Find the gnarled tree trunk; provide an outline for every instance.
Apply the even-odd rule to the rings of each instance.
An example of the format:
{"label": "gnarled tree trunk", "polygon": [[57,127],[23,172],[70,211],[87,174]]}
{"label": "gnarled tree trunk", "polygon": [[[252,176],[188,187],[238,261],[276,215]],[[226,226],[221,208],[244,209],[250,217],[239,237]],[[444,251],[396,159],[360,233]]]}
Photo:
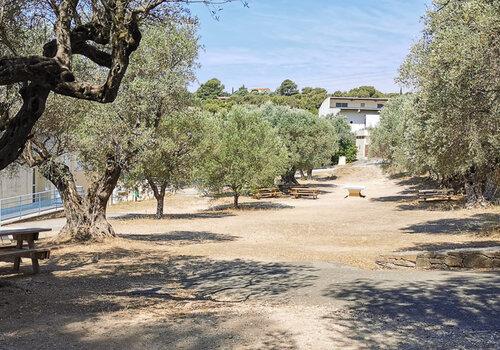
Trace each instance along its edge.
{"label": "gnarled tree trunk", "polygon": [[[20,91],[23,103],[19,111],[6,122],[0,122],[0,170],[6,167],[20,156],[30,136],[33,127],[44,111],[49,91],[79,99],[89,100],[105,103],[113,102],[118,94],[121,83],[128,66],[130,56],[138,47],[141,39],[137,11],[125,11],[125,2],[119,2],[105,11],[96,7],[92,9],[93,13],[91,22],[71,27],[77,7],[78,1],[51,1],[55,23],[54,30],[55,38],[45,44],[43,48],[43,56],[0,57],[0,87],[20,83],[24,86]],[[75,76],[71,70],[71,57],[75,54],[83,55],[101,67],[108,68],[107,81],[91,83],[75,80]],[[88,42],[93,42],[100,45],[110,45],[112,49],[110,53]],[[151,4],[150,10],[160,5],[162,1]]]}
{"label": "gnarled tree trunk", "polygon": [[307,178],[308,180],[312,180],[313,178],[313,169],[307,169]]}
{"label": "gnarled tree trunk", "polygon": [[296,169],[294,168],[290,170],[283,175],[282,174],[282,179],[284,183],[284,185],[297,185],[299,184],[295,177]]}
{"label": "gnarled tree trunk", "polygon": [[108,201],[117,182],[121,172],[121,168],[117,165],[110,162],[102,176],[95,180],[88,189],[87,196],[83,197],[78,191],[73,175],[67,165],[52,159],[49,159],[39,166],[39,170],[43,176],[53,183],[60,193],[66,218],[66,224],[60,232],[60,240],[89,241],[100,241],[106,238],[116,236],[112,227],[106,219],[106,210]]}
{"label": "gnarled tree trunk", "polygon": [[469,208],[481,206],[484,207],[490,205],[489,199],[490,200],[494,198],[490,198],[490,191],[488,184],[488,174],[483,171],[478,170],[476,166],[472,166],[467,172],[465,176],[465,190],[466,206]]}
{"label": "gnarled tree trunk", "polygon": [[148,183],[152,190],[156,200],[157,200],[157,206],[155,218],[158,219],[162,219],[164,214],[164,201],[166,190],[167,184],[165,183],[156,184],[156,183],[152,178],[148,177],[147,179]]}

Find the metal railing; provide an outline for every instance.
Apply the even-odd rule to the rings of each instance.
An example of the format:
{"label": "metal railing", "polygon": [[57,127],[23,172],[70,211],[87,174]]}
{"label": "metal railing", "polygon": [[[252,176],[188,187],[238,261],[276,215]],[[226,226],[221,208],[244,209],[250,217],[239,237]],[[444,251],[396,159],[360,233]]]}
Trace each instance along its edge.
{"label": "metal railing", "polygon": [[[51,190],[22,195],[0,199],[0,226],[3,221],[22,218],[28,215],[35,215],[62,208],[63,206],[62,200],[59,193],[56,189]],[[83,195],[83,187],[79,186],[77,188],[79,194]]]}

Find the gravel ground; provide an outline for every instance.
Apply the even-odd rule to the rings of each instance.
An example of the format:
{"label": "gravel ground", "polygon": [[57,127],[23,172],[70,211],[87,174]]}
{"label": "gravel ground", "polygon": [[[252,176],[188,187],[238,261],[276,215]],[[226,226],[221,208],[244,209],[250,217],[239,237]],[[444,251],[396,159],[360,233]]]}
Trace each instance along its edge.
{"label": "gravel ground", "polygon": [[[379,255],[399,251],[439,249],[444,247],[498,245],[499,208],[483,210],[452,209],[451,205],[430,204],[422,207],[407,192],[417,184],[407,179],[391,179],[383,176],[377,165],[360,165],[318,172],[311,184],[323,192],[318,200],[273,199],[258,202],[247,199],[243,210],[226,209],[230,197],[212,201],[189,190],[166,199],[168,213],[163,221],[152,220],[154,201],[120,205],[110,208],[110,219],[120,237],[101,244],[56,246],[50,260],[42,264],[42,274],[18,276],[8,274],[10,265],[0,264],[0,349],[336,349],[383,348],[495,349],[500,340],[499,314],[500,275],[496,272],[464,272],[379,270],[374,262]],[[342,184],[361,184],[367,187],[367,198],[343,198]],[[17,225],[62,227],[62,219]]]}

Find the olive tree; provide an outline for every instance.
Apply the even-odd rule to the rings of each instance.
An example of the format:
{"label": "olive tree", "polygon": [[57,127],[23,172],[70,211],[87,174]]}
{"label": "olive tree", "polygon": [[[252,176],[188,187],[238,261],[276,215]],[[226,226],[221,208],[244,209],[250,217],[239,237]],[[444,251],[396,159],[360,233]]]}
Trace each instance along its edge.
{"label": "olive tree", "polygon": [[340,156],[345,156],[347,162],[352,162],[356,160],[357,155],[356,138],[355,134],[351,131],[351,127],[346,118],[340,116],[330,115],[326,117],[332,124],[334,128],[338,138],[338,146],[337,150],[333,156],[332,159],[335,165],[338,162]]}
{"label": "olive tree", "polygon": [[[59,191],[64,205],[67,222],[61,233],[62,237],[78,240],[99,239],[114,235],[114,231],[106,219],[106,210],[108,201],[122,173],[134,165],[141,150],[153,147],[156,139],[155,135],[161,125],[162,119],[184,104],[186,86],[193,74],[197,50],[195,30],[190,23],[183,24],[163,23],[162,25],[145,28],[144,42],[149,43],[139,48],[139,55],[133,59],[129,74],[123,84],[121,95],[113,104],[99,104],[89,101],[73,101],[66,97],[54,95],[50,98],[46,115],[38,122],[23,154],[24,161],[31,166],[37,166],[42,175],[51,181]],[[89,179],[90,185],[85,196],[76,191],[75,177],[63,158],[69,154],[76,157]]]}
{"label": "olive tree", "polygon": [[424,174],[428,172],[433,172],[432,158],[432,150],[428,148],[424,131],[425,126],[418,123],[418,112],[416,102],[417,95],[409,94],[395,97],[389,100],[380,114],[380,124],[371,131],[371,143],[370,154],[384,159],[389,165],[392,171],[401,172],[409,172],[413,174]]}
{"label": "olive tree", "polygon": [[234,199],[234,207],[239,207],[239,198],[246,190],[273,184],[275,178],[281,174],[286,166],[287,152],[277,133],[269,123],[262,117],[262,111],[254,107],[244,106],[235,106],[225,114],[221,114],[215,117],[209,137],[205,141],[203,147],[205,151],[205,156],[200,163],[197,177],[201,186],[212,191],[219,192],[228,187],[232,192]]}
{"label": "olive tree", "polygon": [[499,15],[500,5],[499,1],[479,0],[435,0],[425,19],[425,29],[422,38],[414,46],[401,68],[399,80],[413,89],[418,94],[414,106],[416,113],[415,123],[422,131],[422,139],[415,140],[416,150],[423,150],[419,158],[427,157],[431,163],[431,168],[444,179],[453,179],[461,184],[465,189],[468,205],[485,204],[496,195],[500,161],[500,86],[499,78],[500,64]]}
{"label": "olive tree", "polygon": [[202,112],[191,108],[180,112],[170,114],[162,118],[154,134],[152,144],[148,147],[139,152],[134,165],[128,175],[129,179],[135,182],[146,183],[150,186],[157,202],[156,219],[162,219],[164,210],[164,202],[167,188],[173,191],[192,184],[194,180],[194,172],[201,159],[203,139],[207,132],[207,124],[210,119]]}
{"label": "olive tree", "polygon": [[[51,0],[47,1],[35,0],[9,0],[0,2],[0,86],[4,90],[18,90],[18,100],[11,106],[2,105],[0,124],[0,169],[4,168],[20,155],[35,124],[45,111],[46,103],[50,93],[67,96],[74,100],[85,100],[103,103],[113,102],[119,94],[121,84],[129,65],[131,55],[138,49],[142,36],[140,26],[150,21],[182,20],[185,16],[188,4],[200,1],[182,0]],[[106,73],[103,78],[87,80],[89,75],[78,75],[74,69],[75,56],[82,58]],[[41,28],[47,31],[47,41],[35,46],[28,40],[29,32],[34,28]],[[206,5],[226,3],[232,0],[215,1],[205,0]]]}
{"label": "olive tree", "polygon": [[328,120],[316,116],[307,111],[299,109],[294,109],[284,106],[278,106],[268,103],[261,108],[262,112],[266,118],[276,130],[278,134],[282,139],[288,151],[287,166],[286,170],[282,175],[283,181],[287,184],[296,184],[295,174],[297,170],[310,170],[318,166],[328,164],[338,148],[338,139],[334,128]]}

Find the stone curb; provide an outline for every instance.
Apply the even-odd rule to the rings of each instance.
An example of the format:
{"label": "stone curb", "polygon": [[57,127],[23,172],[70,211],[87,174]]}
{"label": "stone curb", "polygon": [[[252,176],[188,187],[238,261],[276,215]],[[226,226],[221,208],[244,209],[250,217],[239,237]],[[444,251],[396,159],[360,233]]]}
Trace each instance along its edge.
{"label": "stone curb", "polygon": [[375,263],[385,268],[413,268],[427,270],[449,270],[472,269],[500,269],[500,246],[496,247],[480,248],[465,248],[449,250],[444,250],[432,252],[418,252],[405,253],[382,256]]}

